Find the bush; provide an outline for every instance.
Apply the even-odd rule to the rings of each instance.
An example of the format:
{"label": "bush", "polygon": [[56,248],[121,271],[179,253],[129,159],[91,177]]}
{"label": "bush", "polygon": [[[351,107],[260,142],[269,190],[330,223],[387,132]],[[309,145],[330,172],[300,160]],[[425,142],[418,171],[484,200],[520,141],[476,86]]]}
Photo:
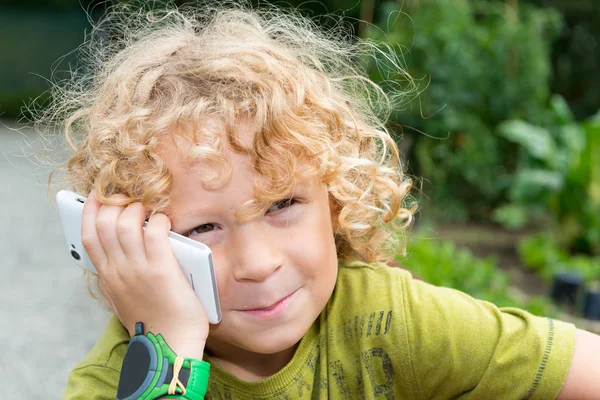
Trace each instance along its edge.
{"label": "bush", "polygon": [[549,282],[556,274],[562,272],[575,272],[581,275],[586,283],[590,284],[596,281],[600,280],[600,258],[596,258],[579,255],[571,256],[564,248],[560,247],[553,236],[547,233],[539,233],[521,240],[518,246],[518,254],[524,265],[529,268],[536,271]]}
{"label": "bush", "polygon": [[600,10],[597,0],[523,0],[526,2],[541,7],[552,7],[560,12],[564,20],[563,28],[558,38],[553,45],[552,53],[553,67],[552,91],[558,93],[565,97],[579,120],[594,114],[600,105],[600,82],[597,78],[600,71],[600,58],[598,52],[600,41]]}
{"label": "bush", "polygon": [[[508,227],[512,225],[518,228],[526,224],[533,215],[544,215],[553,232],[557,242],[570,252],[600,256],[600,114],[580,124],[576,123],[565,102],[561,97],[555,96],[552,101],[554,118],[546,126],[538,126],[518,120],[508,121],[498,127],[499,134],[518,145],[518,159],[515,169],[515,178],[508,189],[508,203],[497,211],[496,220]],[[513,210],[511,215],[505,210]]]}
{"label": "bush", "polygon": [[[459,219],[473,218],[489,220],[497,206],[505,203],[514,173],[516,144],[497,134],[496,126],[507,119],[520,119],[539,124],[548,119],[550,64],[550,47],[560,28],[560,16],[553,10],[522,6],[518,19],[507,18],[504,3],[490,3],[464,0],[426,1],[406,3],[404,10],[410,17],[397,10],[397,2],[387,2],[381,9],[379,29],[370,29],[369,36],[392,47],[400,59],[405,59],[410,74],[419,80],[421,95],[404,109],[392,113],[392,120],[399,126],[398,133],[410,137],[413,146],[408,153],[412,172],[430,181],[434,189],[430,199],[440,218]],[[386,74],[386,58],[369,62],[370,76],[386,89],[397,87],[397,81],[403,76]]]}
{"label": "bush", "polygon": [[408,253],[406,257],[396,259],[404,266],[426,281],[434,285],[453,288],[459,290],[479,299],[489,301],[501,307],[516,307],[524,309],[541,316],[558,316],[558,309],[545,297],[532,297],[528,298],[511,290],[507,273],[499,269],[493,259],[481,259],[476,257],[467,249],[458,247],[450,241],[444,241],[419,239],[411,242],[408,247]]}

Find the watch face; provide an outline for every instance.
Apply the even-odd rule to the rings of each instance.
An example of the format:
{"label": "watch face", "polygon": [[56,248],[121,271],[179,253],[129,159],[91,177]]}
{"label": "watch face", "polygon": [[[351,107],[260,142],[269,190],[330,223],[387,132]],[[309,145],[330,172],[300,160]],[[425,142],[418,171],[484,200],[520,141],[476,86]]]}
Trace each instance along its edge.
{"label": "watch face", "polygon": [[136,398],[143,393],[151,382],[156,370],[156,351],[152,343],[146,338],[142,336],[137,341],[138,337],[134,337],[128,347],[123,363],[117,393],[117,399],[126,399],[134,395]]}

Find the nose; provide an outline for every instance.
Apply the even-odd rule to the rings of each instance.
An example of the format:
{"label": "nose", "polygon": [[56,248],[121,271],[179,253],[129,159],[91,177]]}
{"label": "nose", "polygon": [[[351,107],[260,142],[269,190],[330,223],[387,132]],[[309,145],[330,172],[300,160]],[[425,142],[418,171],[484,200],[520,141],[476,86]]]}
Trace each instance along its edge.
{"label": "nose", "polygon": [[233,238],[233,252],[232,257],[234,261],[233,270],[233,276],[238,281],[253,281],[260,282],[265,280],[273,273],[281,267],[283,259],[282,253],[278,247],[276,238],[273,237],[269,230],[263,227],[260,221],[248,222],[238,228],[236,233]]}

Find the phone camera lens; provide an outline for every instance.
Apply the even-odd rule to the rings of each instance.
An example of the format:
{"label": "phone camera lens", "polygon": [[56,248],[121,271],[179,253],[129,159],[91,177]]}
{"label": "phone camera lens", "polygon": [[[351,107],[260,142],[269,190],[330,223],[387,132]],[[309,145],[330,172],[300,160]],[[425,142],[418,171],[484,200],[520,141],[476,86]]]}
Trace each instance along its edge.
{"label": "phone camera lens", "polygon": [[81,257],[78,252],[74,251],[76,250],[71,250],[71,256],[76,260],[80,260],[81,258]]}

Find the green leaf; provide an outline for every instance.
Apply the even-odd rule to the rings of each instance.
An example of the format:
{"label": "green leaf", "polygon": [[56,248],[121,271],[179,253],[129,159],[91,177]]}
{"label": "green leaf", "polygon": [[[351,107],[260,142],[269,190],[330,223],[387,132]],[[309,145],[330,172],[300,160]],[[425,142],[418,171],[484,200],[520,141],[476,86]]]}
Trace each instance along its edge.
{"label": "green leaf", "polygon": [[510,191],[511,200],[515,202],[534,202],[539,203],[544,200],[542,196],[554,193],[558,193],[562,188],[564,184],[564,177],[558,172],[541,169],[524,169],[517,172],[515,179]]}
{"label": "green leaf", "polygon": [[545,129],[520,120],[509,120],[498,125],[498,132],[501,136],[510,141],[521,145],[533,157],[545,161],[550,165],[554,165],[553,157],[555,156],[557,148],[556,144],[550,133]]}
{"label": "green leaf", "polygon": [[557,94],[554,94],[551,99],[551,107],[555,114],[556,118],[556,122],[560,125],[564,125],[574,123],[575,121],[574,117],[568,104],[563,97]]}
{"label": "green leaf", "polygon": [[578,169],[580,165],[582,152],[584,151],[586,144],[586,139],[584,131],[576,124],[567,124],[559,128],[560,140],[565,143],[568,167],[570,171]]}
{"label": "green leaf", "polygon": [[582,125],[583,129],[584,129],[587,141],[586,156],[587,166],[589,169],[589,175],[590,179],[588,191],[591,201],[596,207],[600,207],[600,112]]}
{"label": "green leaf", "polygon": [[515,230],[522,229],[527,225],[528,219],[528,209],[522,205],[514,204],[507,204],[509,205],[504,205],[495,209],[493,215],[493,219],[498,223],[508,229]]}

